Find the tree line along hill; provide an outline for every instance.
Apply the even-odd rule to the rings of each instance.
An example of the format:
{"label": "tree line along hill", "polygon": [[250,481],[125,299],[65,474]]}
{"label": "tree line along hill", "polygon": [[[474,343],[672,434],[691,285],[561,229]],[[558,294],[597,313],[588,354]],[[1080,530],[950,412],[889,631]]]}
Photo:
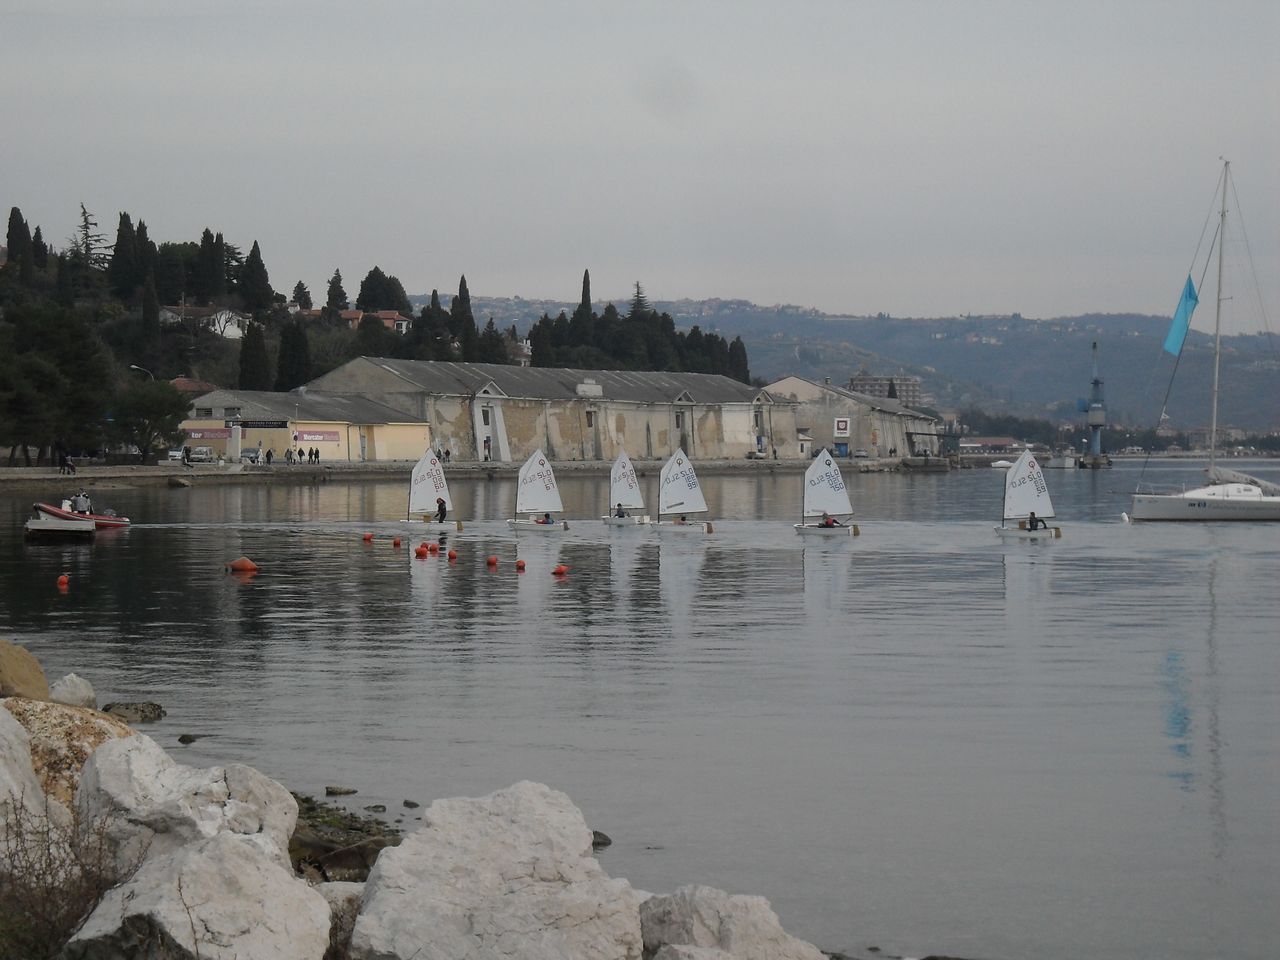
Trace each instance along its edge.
{"label": "tree line along hill", "polygon": [[[303,281],[296,282],[289,298],[274,289],[258,242],[247,252],[207,227],[198,241],[153,241],[144,221],[120,212],[113,243],[82,203],[79,227],[63,249],[55,249],[15,206],[10,211],[0,272],[0,449],[7,449],[9,463],[117,447],[137,447],[142,457],[175,438],[190,401],[167,382],[179,376],[212,386],[256,390],[290,390],[354,358],[368,356],[607,369],[662,370],[713,373],[751,381],[745,345],[699,329],[678,330],[672,317],[651,307],[639,283],[625,313],[606,303],[598,313],[592,308],[589,273],[584,272],[581,299],[571,313],[543,314],[527,326],[528,349],[515,324],[501,329],[492,317],[479,326],[464,275],[446,310],[435,289],[414,308],[399,279],[373,266],[361,281],[353,312],[340,269],[334,270],[319,308]],[[248,319],[240,337],[229,340],[207,322],[214,310],[229,310]],[[179,306],[177,322],[162,323],[162,306]],[[401,333],[390,318],[403,318]]]}

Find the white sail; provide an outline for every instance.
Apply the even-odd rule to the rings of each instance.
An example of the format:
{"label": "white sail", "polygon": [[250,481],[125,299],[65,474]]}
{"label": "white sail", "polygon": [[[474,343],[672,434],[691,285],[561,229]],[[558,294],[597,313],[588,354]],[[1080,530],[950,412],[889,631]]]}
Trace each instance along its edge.
{"label": "white sail", "polygon": [[643,509],[644,505],[642,493],[634,467],[625,451],[620,453],[611,470],[609,508],[614,509],[620,503],[624,509]]}
{"label": "white sail", "polygon": [[435,513],[437,509],[437,498],[443,498],[447,509],[452,510],[452,504],[442,465],[439,458],[429,449],[412,470],[408,514],[420,514]]}
{"label": "white sail", "polygon": [[682,449],[678,449],[662,468],[660,475],[660,487],[659,514],[683,514],[704,512],[708,509],[699,484],[694,468]]}
{"label": "white sail", "polygon": [[805,474],[805,487],[803,501],[803,516],[808,517],[820,516],[824,513],[835,515],[848,515],[853,513],[845,483],[838,465],[824,448],[814,459]]}
{"label": "white sail", "polygon": [[550,464],[540,448],[526,462],[519,470],[516,513],[563,512],[563,507],[555,477]]}
{"label": "white sail", "polygon": [[1041,519],[1053,518],[1055,514],[1040,465],[1030,450],[1026,450],[1006,473],[1003,520],[1025,520],[1032,511]]}

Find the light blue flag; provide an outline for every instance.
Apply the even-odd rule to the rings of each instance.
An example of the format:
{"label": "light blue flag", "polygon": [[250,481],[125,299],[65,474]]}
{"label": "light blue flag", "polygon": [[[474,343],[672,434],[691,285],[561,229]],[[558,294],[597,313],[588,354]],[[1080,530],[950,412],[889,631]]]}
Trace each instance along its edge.
{"label": "light blue flag", "polygon": [[1192,279],[1188,276],[1181,298],[1174,315],[1163,347],[1164,351],[1176,356],[1180,355],[1189,328],[1191,317],[1198,303],[1198,297]]}

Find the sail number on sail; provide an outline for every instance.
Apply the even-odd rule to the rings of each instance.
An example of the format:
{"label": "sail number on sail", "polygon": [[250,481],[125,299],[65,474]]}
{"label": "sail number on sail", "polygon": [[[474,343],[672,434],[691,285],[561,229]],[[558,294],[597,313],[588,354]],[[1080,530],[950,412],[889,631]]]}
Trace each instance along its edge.
{"label": "sail number on sail", "polygon": [[839,469],[832,465],[828,460],[828,469],[821,473],[813,475],[808,478],[808,487],[813,488],[824,487],[834,491],[844,491],[846,487]]}
{"label": "sail number on sail", "polygon": [[1047,491],[1047,485],[1035,459],[1030,459],[1027,463],[1027,473],[1011,481],[1009,485],[1012,491],[1028,483],[1033,484],[1036,495],[1044,495]]}
{"label": "sail number on sail", "polygon": [[540,485],[542,490],[549,491],[557,489],[554,474],[546,465],[545,460],[538,460],[538,469],[529,471],[522,481],[522,489],[532,489]]}

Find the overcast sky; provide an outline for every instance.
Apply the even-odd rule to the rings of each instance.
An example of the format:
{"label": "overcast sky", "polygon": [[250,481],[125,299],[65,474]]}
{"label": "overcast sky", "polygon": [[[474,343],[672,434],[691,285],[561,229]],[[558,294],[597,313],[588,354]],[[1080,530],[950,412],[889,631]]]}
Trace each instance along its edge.
{"label": "overcast sky", "polygon": [[[206,225],[246,250],[258,240],[274,287],[287,294],[301,278],[319,300],[336,266],[351,296],[375,263],[415,294],[438,287],[447,302],[465,272],[472,294],[577,299],[582,270],[590,268],[595,296],[625,299],[638,279],[651,299],[720,297],[811,306],[830,312],[916,316],[1015,312],[1043,318],[1091,311],[1171,314],[1210,207],[1221,155],[1230,158],[1271,327],[1280,304],[1280,2],[864,2],[484,3],[125,0],[0,0],[0,204],[15,206],[58,247],[74,232],[82,200],[112,239],[120,210],[145,220],[153,240],[195,240]],[[1227,322],[1243,328],[1261,327],[1247,290],[1236,289]],[[1206,303],[1194,325],[1212,325]]]}

